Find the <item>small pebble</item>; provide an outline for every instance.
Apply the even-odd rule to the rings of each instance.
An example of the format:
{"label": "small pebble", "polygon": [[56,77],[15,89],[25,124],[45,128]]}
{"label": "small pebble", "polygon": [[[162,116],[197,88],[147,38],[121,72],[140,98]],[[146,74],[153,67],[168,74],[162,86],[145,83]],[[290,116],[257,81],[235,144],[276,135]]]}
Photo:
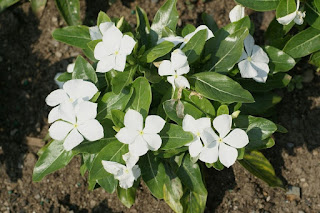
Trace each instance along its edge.
{"label": "small pebble", "polygon": [[305,182],[307,180],[305,178],[301,178],[300,180],[301,182]]}
{"label": "small pebble", "polygon": [[301,191],[299,187],[293,186],[289,186],[289,187],[286,193],[286,197],[288,201],[290,201],[299,200],[301,195],[300,192]]}
{"label": "small pebble", "polygon": [[57,58],[61,58],[62,57],[62,53],[58,51],[58,52],[55,53],[55,55]]}
{"label": "small pebble", "polygon": [[36,200],[40,199],[40,195],[38,193],[36,196],[35,194],[35,199],[38,199]]}

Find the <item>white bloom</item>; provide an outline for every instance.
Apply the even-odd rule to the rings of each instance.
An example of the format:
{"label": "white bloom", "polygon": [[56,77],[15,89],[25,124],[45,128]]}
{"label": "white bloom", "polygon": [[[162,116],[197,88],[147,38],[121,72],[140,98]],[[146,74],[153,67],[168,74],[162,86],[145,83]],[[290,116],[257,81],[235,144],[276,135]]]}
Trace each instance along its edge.
{"label": "white bloom", "polygon": [[206,40],[210,39],[210,38],[214,37],[214,36],[211,30],[205,25],[200,25],[199,28],[198,26],[194,32],[190,33],[183,38],[184,37],[176,36],[171,36],[162,38],[158,40],[157,44],[159,44],[165,41],[167,41],[172,42],[175,46],[181,43],[180,49],[182,49],[191,39],[195,34],[201,30],[207,29],[207,36]]}
{"label": "white bloom", "polygon": [[168,76],[167,78],[168,82],[172,84],[173,88],[177,87],[180,88],[190,88],[190,85],[187,79],[187,78],[181,75],[189,73],[190,68],[187,59],[186,55],[179,49],[177,49],[171,53],[171,61],[167,60],[162,61],[162,62],[159,67],[158,71],[160,76]]}
{"label": "white bloom", "polygon": [[103,36],[102,35],[100,31],[98,26],[92,26],[94,27],[90,27],[89,30],[91,40],[95,40],[102,39]]}
{"label": "white bloom", "polygon": [[99,122],[95,118],[97,114],[97,104],[87,101],[82,101],[74,106],[71,102],[66,102],[62,103],[58,109],[62,120],[57,121],[52,124],[49,129],[49,134],[51,138],[61,141],[64,140],[63,147],[68,151],[72,149],[81,143],[85,138],[90,141],[94,141],[103,138],[104,135],[103,128]]}
{"label": "white bloom", "polygon": [[269,60],[268,55],[264,52],[262,48],[254,44],[254,40],[252,36],[249,34],[247,38],[244,41],[244,45],[245,49],[239,61],[238,66],[242,77],[245,78],[253,78],[255,81],[260,82],[266,82],[268,76],[269,70],[269,65],[268,67]]}
{"label": "white bloom", "polygon": [[119,180],[119,184],[121,188],[127,189],[132,187],[135,180],[137,180],[140,175],[141,175],[141,171],[138,165],[135,165],[139,159],[140,158],[133,155],[129,153],[126,154],[122,156],[124,161],[126,162],[126,166],[123,165],[119,163],[110,161],[102,161],[102,164],[105,170],[109,173],[113,174],[115,179]]}
{"label": "white bloom", "polygon": [[230,21],[233,22],[239,21],[241,19],[245,17],[245,7],[244,7],[241,5],[237,5],[230,11],[229,15]]}
{"label": "white bloom", "polygon": [[123,72],[126,64],[126,59],[127,55],[130,55],[136,43],[133,38],[127,35],[123,35],[121,31],[111,22],[107,22],[100,24],[99,28],[103,36],[102,41],[97,44],[94,51],[94,57],[99,60],[96,71],[104,73],[109,71],[113,69]]}
{"label": "white bloom", "polygon": [[64,74],[60,72],[61,73],[57,73],[54,78],[55,83],[57,84],[60,89],[62,89],[64,84],[64,82],[61,82],[57,80],[61,74]]}
{"label": "white bloom", "polygon": [[75,63],[70,63],[67,67],[67,72],[69,73],[73,73],[75,67]]}
{"label": "white bloom", "polygon": [[284,25],[288,25],[289,24],[294,20],[295,23],[299,25],[301,25],[303,24],[306,13],[305,11],[303,12],[299,11],[300,4],[300,0],[297,0],[297,6],[296,11],[287,15],[283,17],[278,18],[277,20],[280,24]]}
{"label": "white bloom", "polygon": [[190,156],[194,158],[198,158],[202,161],[206,162],[211,163],[202,152],[207,148],[212,146],[212,140],[207,140],[208,138],[206,137],[210,136],[207,132],[211,130],[212,131],[210,122],[210,118],[201,118],[196,120],[191,116],[187,114],[184,118],[183,121],[182,126],[184,131],[190,132],[194,135],[194,140],[185,146],[189,146],[189,150]]}
{"label": "white bloom", "polygon": [[74,79],[68,81],[64,83],[63,88],[64,89],[59,89],[55,90],[48,95],[45,101],[46,101],[47,105],[54,107],[50,112],[48,118],[48,122],[51,123],[61,118],[61,116],[59,110],[59,105],[65,102],[68,102],[75,103],[76,100],[80,99],[86,101],[90,100],[96,93],[98,90],[96,86],[92,83],[81,79]]}
{"label": "white bloom", "polygon": [[148,150],[156,151],[161,147],[162,141],[161,137],[157,134],[164,128],[165,122],[160,116],[152,115],[148,116],[145,121],[145,126],[143,129],[143,119],[142,115],[138,112],[130,109],[126,113],[124,119],[124,123],[125,127],[121,128],[119,132],[114,136],[121,142],[129,145],[129,152],[136,156],[141,156],[147,153]]}
{"label": "white bloom", "polygon": [[208,132],[210,135],[207,136],[208,140],[214,141],[213,145],[203,152],[203,156],[204,154],[206,159],[207,158],[214,162],[218,160],[218,156],[220,161],[224,166],[229,167],[234,164],[238,156],[238,152],[237,149],[245,147],[249,142],[248,136],[244,130],[237,128],[231,131],[232,119],[231,115],[224,114],[216,117],[213,121],[213,126],[219,134],[219,136],[213,131]]}

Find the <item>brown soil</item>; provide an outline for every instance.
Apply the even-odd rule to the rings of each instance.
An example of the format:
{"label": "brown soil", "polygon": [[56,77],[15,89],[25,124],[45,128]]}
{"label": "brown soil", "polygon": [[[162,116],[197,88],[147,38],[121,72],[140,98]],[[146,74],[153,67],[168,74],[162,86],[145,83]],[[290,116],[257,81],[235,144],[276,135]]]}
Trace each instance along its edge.
{"label": "brown soil", "polygon": [[[33,168],[37,158],[35,153],[43,144],[42,139],[46,135],[48,126],[46,117],[49,109],[45,104],[44,99],[50,91],[56,89],[53,78],[57,72],[65,71],[68,64],[79,54],[80,50],[67,46],[52,39],[51,34],[54,29],[65,25],[56,8],[53,0],[49,0],[43,14],[39,19],[35,17],[30,10],[30,3],[25,0],[0,14],[0,66],[1,70],[0,113],[0,212],[171,212],[170,208],[162,201],[158,200],[152,196],[144,185],[140,186],[135,205],[130,209],[126,209],[118,200],[115,194],[111,195],[106,193],[101,189],[88,192],[86,180],[79,174],[80,160],[77,156],[67,167],[46,177],[39,183],[33,183],[31,179]],[[261,181],[251,175],[238,164],[229,169],[218,172],[213,169],[206,171],[206,178],[209,194],[206,212],[320,212],[320,150],[319,146],[320,130],[320,78],[316,75],[310,83],[304,84],[303,90],[296,90],[290,93],[282,91],[284,97],[283,101],[277,108],[278,112],[274,119],[287,128],[289,133],[276,135],[276,146],[263,152],[275,167],[277,173],[287,185],[293,185],[301,188],[301,196],[292,201],[288,200],[284,190],[271,188]],[[137,4],[147,11],[151,20],[163,1],[155,2],[138,0],[118,1],[110,7],[106,0],[89,0],[81,2],[82,12],[84,23],[88,25],[94,25],[94,21],[100,9],[107,12],[111,16],[123,16],[132,24],[136,23],[135,16],[131,12]],[[178,7],[181,19],[179,26],[189,23],[197,24],[201,22],[200,18],[203,11],[213,15],[219,26],[225,25],[228,21],[228,13],[234,5],[233,0],[221,0],[201,1],[191,4],[179,0]],[[256,33],[259,42],[262,42],[261,36],[266,27],[273,17],[273,13],[253,13],[249,11],[256,24]],[[302,69],[294,72],[299,75],[312,67],[302,64]]]}

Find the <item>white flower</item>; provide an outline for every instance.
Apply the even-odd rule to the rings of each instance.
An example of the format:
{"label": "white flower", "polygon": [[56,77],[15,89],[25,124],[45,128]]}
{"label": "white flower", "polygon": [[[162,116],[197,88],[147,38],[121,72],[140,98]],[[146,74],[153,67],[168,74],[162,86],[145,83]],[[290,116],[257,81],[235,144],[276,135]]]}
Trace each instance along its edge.
{"label": "white flower", "polygon": [[127,55],[130,55],[136,43],[133,38],[127,35],[123,35],[121,31],[111,22],[107,22],[100,24],[99,28],[103,36],[102,41],[97,44],[94,51],[94,57],[99,60],[96,71],[104,73],[109,71],[113,69],[123,72],[126,64],[126,59]]}
{"label": "white flower", "polygon": [[232,116],[224,114],[216,117],[213,121],[213,126],[219,134],[219,136],[213,131],[208,132],[211,136],[207,136],[208,140],[215,141],[214,145],[212,146],[202,153],[207,158],[214,162],[215,162],[219,159],[224,166],[229,167],[234,164],[238,156],[238,152],[237,149],[245,147],[249,142],[248,136],[244,130],[237,128],[231,131],[232,120]]}
{"label": "white flower", "polygon": [[183,121],[182,126],[184,131],[190,132],[194,135],[194,140],[185,146],[188,146],[189,152],[191,157],[196,158],[200,157],[198,158],[202,161],[210,163],[202,153],[205,148],[213,146],[210,144],[213,140],[207,140],[208,133],[206,132],[210,129],[211,129],[210,118],[201,118],[196,120],[191,116],[187,114],[184,118]]}
{"label": "white flower", "polygon": [[96,93],[98,90],[96,86],[92,83],[81,79],[74,79],[68,81],[64,83],[63,88],[64,89],[59,89],[55,90],[48,95],[45,101],[46,101],[47,105],[54,107],[50,112],[48,118],[48,122],[51,123],[61,118],[61,116],[59,110],[59,106],[61,103],[68,102],[74,103],[76,100],[80,99],[86,101],[90,100]]}
{"label": "white flower", "polygon": [[95,40],[102,39],[103,36],[102,35],[100,31],[98,26],[92,26],[94,27],[90,27],[89,30],[91,40]]}
{"label": "white flower", "polygon": [[303,12],[299,11],[300,4],[300,0],[297,0],[297,6],[296,11],[287,15],[283,17],[278,18],[277,20],[280,24],[284,25],[288,25],[289,24],[294,20],[295,23],[299,25],[302,25],[304,21],[305,15],[306,17],[306,13],[305,11]]}
{"label": "white flower", "polygon": [[240,5],[236,5],[230,12],[229,15],[230,21],[233,22],[239,21],[241,19],[245,17],[245,7],[244,7]]}
{"label": "white flower", "polygon": [[165,41],[167,41],[172,42],[175,46],[181,43],[180,49],[182,49],[191,39],[195,34],[201,30],[207,29],[207,36],[206,40],[210,39],[210,38],[214,37],[214,36],[211,30],[205,25],[200,25],[199,28],[198,26],[194,32],[190,33],[183,38],[184,37],[176,36],[171,36],[162,38],[158,40],[157,44],[159,44]]}
{"label": "white flower", "polygon": [[162,61],[162,62],[159,67],[158,71],[160,76],[168,76],[167,78],[168,82],[172,84],[172,85],[175,90],[175,87],[182,88],[190,88],[190,85],[187,79],[183,76],[181,75],[188,73],[190,69],[187,59],[186,55],[179,49],[177,49],[172,52],[171,57],[171,61],[167,60]]}
{"label": "white flower", "polygon": [[67,67],[67,72],[69,73],[73,73],[75,67],[75,63],[70,63]]}
{"label": "white flower", "polygon": [[247,38],[244,41],[244,45],[245,49],[239,61],[238,66],[242,77],[245,78],[253,78],[255,81],[260,82],[266,82],[268,76],[269,70],[269,65],[268,67],[269,60],[268,55],[264,52],[262,48],[254,44],[254,40],[252,36],[249,34]]}
{"label": "white flower", "polygon": [[157,134],[164,128],[165,122],[160,116],[152,115],[148,116],[145,121],[145,126],[143,129],[143,119],[142,115],[138,112],[130,109],[126,113],[124,119],[124,123],[125,127],[121,128],[119,132],[114,136],[121,142],[129,145],[129,152],[136,156],[141,156],[147,153],[148,150],[156,151],[161,147],[162,141],[161,137]]}
{"label": "white flower", "polygon": [[121,188],[127,189],[132,187],[135,180],[137,180],[140,175],[141,175],[141,171],[138,165],[135,165],[139,159],[140,158],[133,155],[129,153],[126,154],[122,156],[124,161],[126,162],[126,166],[123,165],[119,163],[110,161],[102,161],[102,164],[105,170],[109,173],[113,174],[115,179],[119,180],[119,184]]}
{"label": "white flower", "polygon": [[62,120],[57,121],[52,124],[49,129],[49,134],[51,138],[61,141],[64,140],[63,147],[68,151],[72,149],[81,143],[85,138],[90,141],[94,141],[103,138],[104,134],[103,128],[99,122],[95,118],[97,114],[97,104],[87,101],[83,101],[74,105],[69,102],[65,102],[60,105],[59,110],[60,115]]}

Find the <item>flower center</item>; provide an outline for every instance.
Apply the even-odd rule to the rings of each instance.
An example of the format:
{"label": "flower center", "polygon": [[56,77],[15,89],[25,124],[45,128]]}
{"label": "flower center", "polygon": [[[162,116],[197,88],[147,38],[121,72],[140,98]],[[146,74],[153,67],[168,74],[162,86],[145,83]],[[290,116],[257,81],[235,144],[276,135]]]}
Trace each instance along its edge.
{"label": "flower center", "polygon": [[175,79],[179,77],[178,76],[176,73],[174,76]]}
{"label": "flower center", "polygon": [[129,169],[126,168],[124,171],[124,173],[128,174],[129,173]]}
{"label": "flower center", "polygon": [[199,138],[201,134],[202,133],[198,132],[196,134]]}
{"label": "flower center", "polygon": [[69,101],[72,103],[75,101],[71,98],[69,98]]}
{"label": "flower center", "polygon": [[252,59],[249,55],[247,59],[250,63],[252,60]]}
{"label": "flower center", "polygon": [[141,130],[140,132],[139,130],[139,134],[142,135],[145,133]]}
{"label": "flower center", "polygon": [[75,127],[73,128],[77,128],[78,126],[78,124],[76,122],[73,126]]}
{"label": "flower center", "polygon": [[190,41],[189,40],[188,38],[184,38],[184,42],[186,43]]}
{"label": "flower center", "polygon": [[115,53],[113,54],[118,55],[119,53],[119,51],[115,51]]}
{"label": "flower center", "polygon": [[221,139],[220,137],[218,140],[219,143],[222,143],[223,141],[222,137]]}

